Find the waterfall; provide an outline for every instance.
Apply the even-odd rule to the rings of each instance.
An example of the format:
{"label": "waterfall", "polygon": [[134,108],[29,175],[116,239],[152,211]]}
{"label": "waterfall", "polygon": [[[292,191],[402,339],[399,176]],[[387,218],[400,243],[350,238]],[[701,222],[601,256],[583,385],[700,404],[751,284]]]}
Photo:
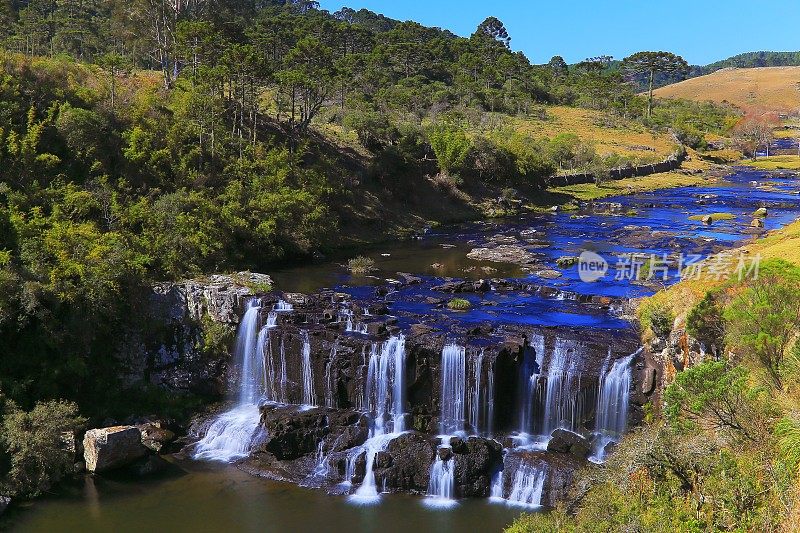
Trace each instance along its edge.
{"label": "waterfall", "polygon": [[266,401],[277,402],[275,382],[275,371],[273,362],[270,335],[271,326],[266,325],[259,331],[257,339],[256,358],[262,368],[263,390],[264,390],[263,397]]}
{"label": "waterfall", "polygon": [[[457,504],[457,500],[454,497],[455,475],[455,458],[451,456],[448,460],[443,460],[440,453],[437,452],[436,457],[430,471],[430,479],[425,504],[432,507],[450,507]],[[449,446],[441,446],[440,449],[444,449],[449,448]]]}
{"label": "waterfall", "polygon": [[375,463],[378,453],[386,450],[389,444],[398,434],[393,433],[388,434],[382,434],[374,436],[367,440],[362,447],[365,451],[366,465],[364,480],[357,490],[349,497],[350,501],[360,504],[369,504],[377,502],[380,497],[378,493],[374,470]]}
{"label": "waterfall", "polygon": [[284,338],[281,336],[280,353],[280,400],[279,398],[280,403],[288,403],[287,386],[288,380]]}
{"label": "waterfall", "polygon": [[523,375],[522,392],[523,396],[521,401],[520,416],[520,433],[526,435],[533,430],[534,420],[534,402],[540,390],[542,379],[542,370],[544,361],[545,347],[545,337],[540,334],[532,334],[530,340],[530,345],[534,352],[535,357],[533,366],[527,358],[523,364]]}
{"label": "waterfall", "polygon": [[369,358],[364,402],[364,406],[373,416],[374,426],[371,431],[372,435],[379,435],[385,433],[385,421],[390,414],[393,424],[392,433],[402,433],[405,429],[404,417],[405,399],[405,339],[403,335],[391,337],[383,343],[379,349],[377,344],[373,343]]}
{"label": "waterfall", "polygon": [[267,321],[264,327],[267,328],[273,328],[277,326],[277,313],[276,311],[272,311],[268,313]]}
{"label": "waterfall", "polygon": [[511,491],[506,501],[512,505],[531,507],[536,507],[541,506],[541,500],[547,473],[545,462],[535,466],[525,465],[521,465],[516,471],[513,478]]}
{"label": "waterfall", "polygon": [[328,361],[327,362],[325,370],[325,382],[326,386],[325,391],[325,406],[331,408],[336,407],[334,400],[334,391],[336,384],[333,378],[333,373],[332,371],[336,361],[338,346],[338,340],[333,343]]}
{"label": "waterfall", "polygon": [[260,424],[260,410],[258,404],[264,391],[261,388],[264,369],[263,351],[257,349],[258,341],[258,324],[260,305],[259,300],[255,299],[250,302],[239,326],[236,339],[234,356],[239,373],[239,390],[237,396],[237,406],[217,416],[212,422],[205,435],[196,445],[194,459],[229,462],[248,456],[249,452],[264,436]]}
{"label": "waterfall", "polygon": [[560,428],[575,431],[581,424],[584,412],[583,400],[577,393],[580,388],[580,371],[578,367],[584,356],[584,347],[575,341],[558,338],[555,343],[554,351],[547,370],[546,387],[541,435],[548,438],[555,429]]}
{"label": "waterfall", "polygon": [[[364,480],[361,485],[350,498],[356,503],[367,504],[376,502],[379,498],[374,471],[375,461],[378,453],[386,450],[390,442],[405,430],[405,398],[404,394],[405,384],[405,337],[400,335],[391,337],[379,347],[375,342],[371,349],[363,405],[373,416],[373,425],[370,430],[370,437],[362,446],[366,455],[366,467]],[[391,433],[387,433],[386,420],[391,417]]]}
{"label": "waterfall", "polygon": [[487,386],[488,411],[486,425],[486,431],[487,435],[493,435],[494,425],[494,404],[495,400],[494,383],[494,373],[496,360],[492,359],[489,364]]}
{"label": "waterfall", "polygon": [[473,382],[471,394],[469,422],[472,430],[475,434],[480,434],[480,424],[482,412],[481,379],[484,356],[484,350],[482,350],[471,359],[471,367]]}
{"label": "waterfall", "polygon": [[465,348],[455,344],[448,344],[442,349],[441,370],[442,381],[440,403],[441,403],[440,432],[443,435],[464,431],[465,394],[465,375],[466,371],[465,364]]}
{"label": "waterfall", "polygon": [[313,472],[312,471],[312,476],[327,477],[328,471],[327,457],[324,453],[323,447],[324,441],[322,438],[318,444],[317,451],[317,460],[315,468]]}
{"label": "waterfall", "polygon": [[503,500],[503,470],[499,470],[493,478],[492,483],[490,490],[490,500],[496,501]]}
{"label": "waterfall", "polygon": [[605,458],[605,448],[609,443],[618,441],[627,429],[627,421],[632,374],[631,368],[633,359],[641,353],[642,348],[636,352],[626,357],[616,360],[609,370],[601,375],[596,409],[595,424],[595,441],[591,460],[595,462],[603,462]]}
{"label": "waterfall", "polygon": [[274,309],[275,311],[284,312],[288,312],[293,311],[293,305],[281,299],[279,299],[279,301],[275,304]]}
{"label": "waterfall", "polygon": [[303,331],[301,334],[303,343],[302,352],[302,366],[303,388],[303,405],[308,406],[315,406],[314,382],[311,361],[311,347],[309,335],[307,331]]}

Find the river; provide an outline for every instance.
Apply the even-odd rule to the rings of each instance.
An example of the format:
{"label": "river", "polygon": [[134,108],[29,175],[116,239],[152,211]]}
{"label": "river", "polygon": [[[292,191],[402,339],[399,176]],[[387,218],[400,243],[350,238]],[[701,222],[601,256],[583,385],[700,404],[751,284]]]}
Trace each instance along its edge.
{"label": "river", "polygon": [[[703,187],[687,187],[605,199],[572,212],[555,211],[501,220],[431,229],[419,240],[380,247],[367,252],[378,268],[369,277],[349,275],[336,261],[293,268],[273,273],[277,286],[284,291],[310,292],[323,287],[335,287],[357,298],[404,271],[421,277],[421,283],[403,286],[388,297],[391,313],[402,318],[403,312],[428,313],[464,323],[488,321],[498,324],[524,324],[629,330],[631,326],[616,313],[585,307],[568,298],[541,297],[526,290],[511,294],[466,295],[474,307],[466,313],[451,313],[425,301],[423,297],[436,292],[433,287],[448,276],[471,279],[490,276],[529,281],[561,291],[615,297],[629,297],[649,295],[658,287],[615,277],[614,259],[625,253],[706,255],[756,236],[750,225],[754,209],[767,206],[766,229],[776,229],[800,217],[800,179],[739,168],[729,177]],[[500,530],[519,514],[519,508],[486,500],[462,500],[448,510],[425,507],[421,497],[400,494],[383,497],[377,506],[358,506],[345,497],[248,476],[231,466],[175,459],[172,474],[146,481],[109,477],[89,478],[11,512],[8,521],[15,531],[125,531],[158,530],[187,531],[309,531],[356,532]],[[582,281],[574,268],[555,280],[538,276],[519,266],[467,259],[467,251],[494,242],[514,242],[530,246],[543,266],[555,268],[557,258],[591,250],[610,260],[609,275],[597,282]],[[734,218],[706,225],[688,216],[725,212]],[[678,279],[674,267],[667,285]]]}

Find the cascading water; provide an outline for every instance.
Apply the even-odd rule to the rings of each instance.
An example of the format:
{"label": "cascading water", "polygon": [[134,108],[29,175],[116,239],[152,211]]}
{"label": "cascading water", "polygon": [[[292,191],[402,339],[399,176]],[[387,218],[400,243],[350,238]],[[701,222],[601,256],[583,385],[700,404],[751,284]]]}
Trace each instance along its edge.
{"label": "cascading water", "polygon": [[275,311],[284,312],[288,312],[293,311],[293,305],[281,299],[275,304],[274,309]]}
{"label": "cascading water", "polygon": [[402,433],[405,429],[404,417],[405,397],[405,339],[403,335],[393,336],[382,344],[379,351],[377,344],[373,344],[369,359],[364,405],[373,416],[374,424],[371,430],[371,436],[379,435],[386,432],[385,421],[389,415],[392,419],[392,433]]}
{"label": "cascading water", "polygon": [[232,409],[217,416],[210,425],[205,435],[196,445],[194,458],[204,460],[230,462],[247,456],[249,452],[263,437],[263,431],[260,425],[260,412],[258,404],[264,391],[261,388],[264,372],[264,358],[259,359],[257,345],[257,336],[260,305],[258,299],[250,302],[238,329],[234,354],[239,374],[239,390],[237,396],[237,405]]}
{"label": "cascading water", "polygon": [[446,344],[442,350],[441,365],[441,372],[442,380],[440,401],[441,405],[440,424],[440,434],[445,435],[463,432],[465,419],[464,413],[465,409],[466,351],[464,347],[454,344]]}
{"label": "cascading water", "polygon": [[480,431],[480,423],[482,407],[481,399],[481,378],[484,356],[483,348],[471,361],[471,367],[473,383],[472,386],[470,404],[470,413],[469,422],[473,432],[479,435]]}
{"label": "cascading water", "polygon": [[495,360],[491,360],[489,364],[487,386],[487,410],[486,433],[488,435],[493,435],[494,425],[494,407],[495,399],[494,382]]}
{"label": "cascading water", "polygon": [[547,469],[544,462],[539,465],[534,466],[528,465],[522,465],[516,470],[512,483],[511,492],[506,500],[508,504],[529,507],[537,507],[541,506],[542,495],[545,481],[547,476]]}
{"label": "cascading water", "polygon": [[[375,503],[379,498],[374,471],[374,465],[377,454],[387,448],[390,442],[405,430],[405,396],[405,336],[393,336],[382,344],[379,350],[377,343],[373,345],[369,359],[367,379],[363,406],[374,416],[369,438],[360,449],[364,449],[366,457],[365,477],[361,485],[351,497],[351,501],[361,504]],[[391,416],[391,433],[387,433],[388,428],[385,421]],[[349,476],[344,482],[349,482]]]}
{"label": "cascading water", "polygon": [[533,362],[525,361],[523,368],[523,382],[522,386],[523,394],[520,411],[520,432],[527,439],[528,432],[532,432],[534,424],[534,402],[540,390],[542,379],[542,372],[545,350],[545,337],[540,334],[532,334],[530,340],[530,345],[534,352],[535,357]]}
{"label": "cascading water", "polygon": [[642,348],[635,353],[623,358],[616,360],[609,370],[602,375],[599,384],[599,392],[596,409],[595,440],[593,452],[590,458],[593,462],[604,462],[606,454],[606,448],[609,443],[618,441],[627,429],[627,422],[632,374],[632,361],[641,353]]}
{"label": "cascading water", "polygon": [[[455,497],[455,459],[453,456],[443,461],[442,454],[437,452],[435,460],[431,467],[430,474],[430,479],[426,498],[424,502],[427,506],[439,508],[444,508],[453,506],[457,504]],[[439,450],[449,448],[449,446],[441,446]]]}
{"label": "cascading water", "polygon": [[581,424],[584,412],[582,397],[578,394],[581,376],[579,366],[584,357],[584,346],[576,341],[558,338],[555,343],[552,357],[547,370],[546,389],[544,400],[541,435],[548,438],[555,429],[560,428],[575,431]]}
{"label": "cascading water", "polygon": [[302,331],[301,335],[303,343],[302,350],[302,367],[303,389],[303,396],[302,401],[304,406],[311,407],[315,406],[316,402],[314,390],[314,385],[313,372],[311,364],[311,347],[309,335],[307,331]]}
{"label": "cascading water", "polygon": [[288,403],[287,388],[288,379],[287,374],[287,367],[285,349],[285,343],[283,337],[281,337],[280,352],[280,366],[279,389],[280,396],[279,401],[281,403]]}
{"label": "cascading water", "polygon": [[504,481],[503,474],[505,473],[501,470],[494,475],[492,479],[492,483],[490,489],[490,500],[496,502],[500,501],[504,501],[503,495],[504,487],[503,488]]}
{"label": "cascading water", "polygon": [[335,386],[333,374],[333,369],[335,365],[337,356],[338,346],[338,341],[333,343],[328,361],[327,360],[325,371],[325,406],[331,408],[336,407],[334,400],[334,392]]}

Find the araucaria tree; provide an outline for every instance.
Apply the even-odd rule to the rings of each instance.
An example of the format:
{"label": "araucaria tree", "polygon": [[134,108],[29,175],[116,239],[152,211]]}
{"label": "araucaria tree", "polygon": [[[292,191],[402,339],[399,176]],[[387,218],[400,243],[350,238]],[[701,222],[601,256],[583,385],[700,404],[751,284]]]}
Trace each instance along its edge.
{"label": "araucaria tree", "polygon": [[651,117],[652,111],[654,78],[656,73],[668,73],[685,75],[689,70],[689,64],[681,57],[672,53],[662,51],[654,52],[642,51],[625,58],[622,62],[622,69],[630,73],[643,74],[647,74],[649,79],[648,92],[647,118]]}

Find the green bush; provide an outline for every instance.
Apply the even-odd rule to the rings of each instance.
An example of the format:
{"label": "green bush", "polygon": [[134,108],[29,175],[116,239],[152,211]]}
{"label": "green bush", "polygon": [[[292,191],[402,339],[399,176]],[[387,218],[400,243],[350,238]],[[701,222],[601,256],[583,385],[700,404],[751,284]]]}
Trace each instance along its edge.
{"label": "green bush", "polygon": [[348,261],[348,267],[349,271],[353,274],[359,275],[363,275],[368,273],[374,270],[375,261],[371,258],[363,256],[359,256],[354,258],[353,258]]}
{"label": "green bush", "polygon": [[20,497],[34,497],[47,490],[73,470],[73,452],[66,449],[62,434],[76,431],[85,423],[85,419],[79,416],[77,407],[74,403],[65,401],[50,401],[37,403],[30,412],[24,411],[11,401],[0,398],[0,403],[4,403],[0,431],[0,443],[6,456],[8,471],[0,474],[0,493]]}
{"label": "green bush", "polygon": [[688,312],[686,323],[686,330],[688,334],[696,339],[706,347],[719,353],[723,347],[725,332],[725,323],[723,317],[723,307],[718,303],[723,294],[715,291],[710,291]]}
{"label": "green bush", "polygon": [[455,298],[448,301],[447,307],[452,310],[461,311],[470,309],[472,305],[468,300],[459,298]]}

